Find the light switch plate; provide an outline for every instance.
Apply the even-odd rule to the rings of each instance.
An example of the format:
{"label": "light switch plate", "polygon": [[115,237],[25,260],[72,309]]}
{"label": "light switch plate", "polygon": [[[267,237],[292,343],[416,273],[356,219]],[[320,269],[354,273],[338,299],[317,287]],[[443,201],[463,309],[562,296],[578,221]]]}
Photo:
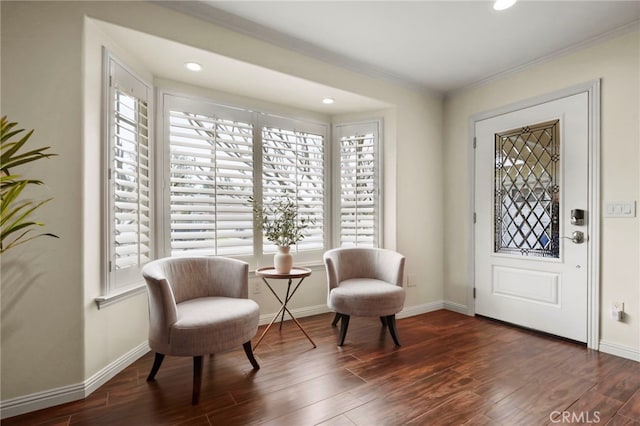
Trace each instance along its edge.
{"label": "light switch plate", "polygon": [[604,217],[632,218],[636,216],[636,201],[612,201],[610,202],[606,202],[605,205]]}

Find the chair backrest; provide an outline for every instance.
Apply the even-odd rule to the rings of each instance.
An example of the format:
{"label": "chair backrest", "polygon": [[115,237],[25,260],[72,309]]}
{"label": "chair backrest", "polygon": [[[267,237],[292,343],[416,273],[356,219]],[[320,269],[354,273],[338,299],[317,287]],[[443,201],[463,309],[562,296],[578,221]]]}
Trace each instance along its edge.
{"label": "chair backrest", "polygon": [[354,278],[369,278],[382,280],[391,284],[402,286],[403,281],[405,258],[403,255],[391,250],[375,248],[356,248],[340,248],[327,251],[324,255],[324,259],[327,270],[327,274],[329,289],[335,288],[340,282]]}
{"label": "chair backrest", "polygon": [[147,264],[143,267],[142,273],[148,288],[149,310],[149,341],[158,344],[167,344],[169,337],[169,327],[177,321],[177,303],[200,297],[212,297],[219,296],[239,298],[248,298],[248,264],[234,259],[218,257],[197,256],[199,257],[179,257],[158,259]]}
{"label": "chair backrest", "polygon": [[212,297],[219,296],[241,298],[248,298],[248,264],[238,260],[228,258],[212,256],[193,256],[191,257],[174,257],[159,259],[151,262],[143,267],[143,275],[149,286],[155,285],[162,280],[166,280],[171,289],[176,303],[200,297]]}

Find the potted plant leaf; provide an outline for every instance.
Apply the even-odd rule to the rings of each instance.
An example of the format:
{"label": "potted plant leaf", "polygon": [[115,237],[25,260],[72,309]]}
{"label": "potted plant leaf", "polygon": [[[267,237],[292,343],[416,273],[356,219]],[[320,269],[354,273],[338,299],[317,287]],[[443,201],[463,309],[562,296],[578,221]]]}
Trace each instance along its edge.
{"label": "potted plant leaf", "polygon": [[12,172],[16,167],[45,158],[49,158],[57,154],[45,153],[51,147],[45,147],[24,151],[24,147],[33,133],[33,129],[24,134],[25,129],[15,129],[18,123],[10,122],[5,115],[0,121],[0,253],[4,253],[11,248],[41,236],[59,237],[51,233],[31,234],[39,227],[43,227],[44,223],[30,219],[33,212],[51,199],[40,200],[22,199],[23,191],[31,185],[43,185],[42,181],[34,179],[28,179],[19,174]]}

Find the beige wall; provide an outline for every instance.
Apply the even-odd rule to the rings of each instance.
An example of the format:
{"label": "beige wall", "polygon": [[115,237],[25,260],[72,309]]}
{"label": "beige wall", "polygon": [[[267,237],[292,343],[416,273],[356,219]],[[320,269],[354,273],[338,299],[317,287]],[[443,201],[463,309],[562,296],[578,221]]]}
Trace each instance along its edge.
{"label": "beige wall", "polygon": [[[444,151],[447,188],[445,195],[445,299],[466,306],[469,281],[469,235],[471,231],[468,216],[471,189],[467,163],[470,153],[469,119],[472,115],[595,79],[601,78],[601,202],[620,200],[638,200],[640,179],[639,149],[640,49],[640,32],[632,32],[542,64],[483,86],[462,91],[449,96],[445,101]],[[620,346],[638,354],[640,350],[640,274],[639,265],[640,231],[637,217],[632,219],[602,218],[601,228],[601,340],[606,343]],[[625,322],[615,322],[608,317],[609,308],[613,300],[624,301],[627,314]]]}
{"label": "beige wall", "polygon": [[37,190],[38,196],[55,198],[38,212],[37,216],[47,224],[47,231],[56,233],[60,239],[40,238],[2,256],[2,294],[1,353],[2,399],[23,395],[81,382],[84,378],[83,364],[84,352],[82,201],[82,96],[81,92],[82,70],[82,20],[80,14],[60,14],[55,3],[41,4],[35,14],[29,5],[1,3],[1,22],[1,112],[27,129],[35,129],[32,146],[51,146],[58,157],[38,162],[36,166],[21,171],[46,182],[46,186]]}
{"label": "beige wall", "polygon": [[[100,294],[101,274],[100,144],[99,45],[110,41],[84,19],[85,15],[170,39],[393,104],[393,109],[385,112],[385,164],[385,240],[407,256],[407,271],[419,278],[416,288],[410,288],[406,306],[419,306],[443,299],[442,210],[442,104],[439,98],[403,88],[288,51],[146,2],[1,2],[2,112],[25,127],[37,129],[32,143],[52,146],[59,156],[32,170],[34,176],[47,182],[41,193],[55,198],[39,212],[49,231],[57,233],[61,239],[40,239],[2,257],[2,380],[1,401],[81,383],[146,341],[147,319],[146,295],[139,295],[98,311],[93,299]],[[326,294],[323,271],[319,268],[292,307],[301,309],[325,305]],[[264,291],[258,295],[263,315],[276,311],[277,307]],[[127,57],[139,73],[145,73],[144,66]],[[127,56],[124,47],[111,46],[117,53]]]}
{"label": "beige wall", "polygon": [[70,25],[76,25],[79,16],[83,27],[83,41],[82,62],[84,69],[81,89],[83,100],[83,118],[82,163],[79,165],[82,171],[83,191],[82,202],[83,220],[82,224],[83,250],[83,276],[84,346],[83,370],[84,378],[87,379],[114,360],[143,343],[147,334],[148,312],[146,293],[142,293],[102,309],[98,310],[94,299],[102,295],[101,264],[103,249],[101,224],[103,219],[102,196],[102,157],[103,153],[102,134],[102,89],[103,46],[134,70],[139,76],[149,82],[153,82],[153,76],[137,58],[128,54],[126,48],[112,41],[91,19],[84,19],[78,8],[77,13],[71,13]]}

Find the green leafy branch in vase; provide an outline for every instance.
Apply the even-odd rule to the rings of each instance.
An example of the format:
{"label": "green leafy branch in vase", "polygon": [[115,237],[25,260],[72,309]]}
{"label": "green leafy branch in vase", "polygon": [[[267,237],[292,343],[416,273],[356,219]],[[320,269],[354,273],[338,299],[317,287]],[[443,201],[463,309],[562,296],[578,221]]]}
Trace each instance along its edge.
{"label": "green leafy branch in vase", "polygon": [[44,223],[29,219],[33,212],[44,204],[48,202],[53,198],[38,201],[21,199],[22,192],[30,185],[42,185],[43,181],[32,179],[25,179],[22,175],[12,174],[11,170],[18,166],[36,161],[45,158],[49,158],[58,154],[44,153],[51,147],[44,147],[24,152],[20,152],[33,133],[33,129],[24,134],[25,129],[15,129],[18,123],[8,121],[6,116],[0,118],[0,253],[4,253],[11,248],[41,236],[59,237],[51,233],[31,234],[39,227],[43,227]]}
{"label": "green leafy branch in vase", "polygon": [[316,222],[308,217],[298,219],[298,206],[293,200],[286,198],[276,201],[271,205],[265,206],[250,197],[249,200],[253,205],[254,219],[258,228],[264,231],[264,234],[267,240],[280,247],[289,247],[296,244],[305,237],[304,230]]}

